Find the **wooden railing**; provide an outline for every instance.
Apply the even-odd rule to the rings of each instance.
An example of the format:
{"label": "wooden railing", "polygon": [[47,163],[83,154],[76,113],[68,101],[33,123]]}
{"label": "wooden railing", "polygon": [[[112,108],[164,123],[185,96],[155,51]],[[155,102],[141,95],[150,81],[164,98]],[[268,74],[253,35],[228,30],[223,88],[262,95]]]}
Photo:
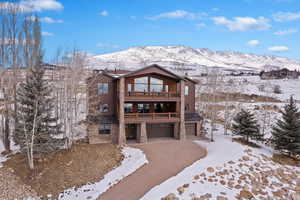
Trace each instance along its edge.
{"label": "wooden railing", "polygon": [[180,118],[180,114],[175,112],[170,112],[166,113],[126,113],[124,114],[125,119],[171,119]]}
{"label": "wooden railing", "polygon": [[144,92],[133,91],[129,92],[126,92],[126,96],[129,97],[131,96],[136,97],[154,97],[152,98],[159,97],[164,97],[169,98],[176,97],[180,97],[180,94],[176,92]]}

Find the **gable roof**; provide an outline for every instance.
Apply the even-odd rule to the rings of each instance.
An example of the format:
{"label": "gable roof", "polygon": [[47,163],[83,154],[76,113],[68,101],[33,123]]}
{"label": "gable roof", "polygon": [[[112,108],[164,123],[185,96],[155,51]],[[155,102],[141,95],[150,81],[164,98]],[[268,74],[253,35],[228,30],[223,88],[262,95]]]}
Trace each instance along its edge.
{"label": "gable roof", "polygon": [[169,77],[180,80],[183,80],[184,78],[168,70],[163,67],[160,66],[156,64],[152,64],[152,65],[147,66],[131,72],[121,76],[118,78],[124,77],[128,77],[136,75],[144,71],[148,71],[147,70],[152,68],[156,68],[164,72],[169,75]]}

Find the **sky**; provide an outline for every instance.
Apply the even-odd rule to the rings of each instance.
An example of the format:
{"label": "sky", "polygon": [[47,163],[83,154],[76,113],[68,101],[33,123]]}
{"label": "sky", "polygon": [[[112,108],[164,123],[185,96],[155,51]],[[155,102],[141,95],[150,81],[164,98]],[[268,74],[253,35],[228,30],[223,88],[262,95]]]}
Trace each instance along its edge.
{"label": "sky", "polygon": [[249,53],[281,56],[300,60],[300,0],[114,0],[20,0],[21,5],[34,11],[40,16],[42,23],[42,28],[44,39],[44,48],[48,59],[54,56],[58,48],[69,49],[75,48],[93,54],[102,54],[121,50],[136,46],[183,45],[195,48],[208,48],[212,50],[228,50]]}

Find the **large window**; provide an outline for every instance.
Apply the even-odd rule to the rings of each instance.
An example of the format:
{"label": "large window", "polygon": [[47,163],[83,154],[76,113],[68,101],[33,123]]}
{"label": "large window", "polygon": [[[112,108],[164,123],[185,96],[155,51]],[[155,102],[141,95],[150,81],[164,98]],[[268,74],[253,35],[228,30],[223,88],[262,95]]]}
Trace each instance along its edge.
{"label": "large window", "polygon": [[108,112],[109,110],[108,104],[100,104],[99,109],[100,112]]}
{"label": "large window", "polygon": [[138,113],[149,113],[150,111],[150,104],[138,104]]}
{"label": "large window", "polygon": [[124,112],[127,113],[132,113],[133,111],[133,104],[131,103],[126,103],[124,106]]}
{"label": "large window", "polygon": [[162,103],[155,103],[154,105],[154,109],[155,113],[159,113],[163,112],[163,110],[164,104]]}
{"label": "large window", "polygon": [[108,83],[99,83],[98,86],[98,94],[108,94]]}
{"label": "large window", "polygon": [[144,92],[148,92],[148,77],[140,77],[142,78],[138,78],[134,79],[135,87],[135,91]]}
{"label": "large window", "polygon": [[106,135],[110,134],[110,132],[111,128],[109,124],[103,124],[99,126],[99,134],[102,135]]}
{"label": "large window", "polygon": [[185,92],[184,90],[185,95],[189,95],[189,87],[187,86],[185,86]]}
{"label": "large window", "polygon": [[150,91],[157,92],[162,92],[163,90],[163,80],[162,80],[155,78],[151,77],[150,80]]}

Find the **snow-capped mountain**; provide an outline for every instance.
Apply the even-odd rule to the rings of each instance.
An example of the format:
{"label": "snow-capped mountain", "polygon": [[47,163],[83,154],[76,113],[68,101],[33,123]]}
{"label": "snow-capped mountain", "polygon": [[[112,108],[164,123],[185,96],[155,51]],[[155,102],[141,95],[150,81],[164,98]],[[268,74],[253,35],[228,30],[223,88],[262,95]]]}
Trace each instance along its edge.
{"label": "snow-capped mountain", "polygon": [[89,60],[89,66],[93,68],[100,69],[106,68],[111,69],[119,68],[126,69],[132,69],[139,68],[142,66],[153,64],[158,64],[169,68],[170,69],[180,69],[191,70],[197,72],[205,72],[208,67],[217,67],[227,71],[257,71],[274,69],[279,68],[287,68],[291,70],[300,70],[300,61],[281,57],[262,55],[258,55],[227,51],[214,51],[202,48],[194,48],[183,46],[148,46],[144,47],[136,47],[113,53],[99,55],[90,57]]}

